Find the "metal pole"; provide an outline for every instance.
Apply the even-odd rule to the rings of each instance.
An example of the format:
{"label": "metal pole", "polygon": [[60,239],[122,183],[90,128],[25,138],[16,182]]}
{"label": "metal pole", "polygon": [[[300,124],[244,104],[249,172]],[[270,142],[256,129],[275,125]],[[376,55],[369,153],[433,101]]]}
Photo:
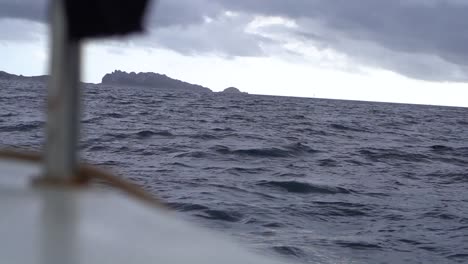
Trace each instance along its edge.
{"label": "metal pole", "polygon": [[[51,41],[50,48],[52,56],[51,60],[50,77],[48,89],[47,116],[47,131],[45,151],[45,167],[44,179],[59,182],[65,182],[75,175],[77,167],[77,149],[79,129],[79,110],[80,94],[79,90],[80,72],[80,44],[78,40],[73,40],[69,33],[65,7],[65,0],[51,0],[50,13],[51,17],[50,28]],[[76,193],[66,191],[62,188],[48,189],[43,191],[43,208],[42,212],[43,218],[42,239],[39,245],[42,249],[42,264],[54,263],[75,264],[79,262],[77,255],[78,225],[78,215]]]}
{"label": "metal pole", "polygon": [[77,149],[79,129],[79,115],[80,111],[79,102],[80,94],[79,90],[80,72],[80,44],[78,40],[74,40],[70,38],[66,16],[65,8],[65,4],[63,0],[52,0],[51,13],[51,49],[52,53],[51,66],[51,73],[48,91],[47,118],[47,138],[45,156],[45,177],[52,180],[65,180],[73,176],[76,171],[77,165]]}

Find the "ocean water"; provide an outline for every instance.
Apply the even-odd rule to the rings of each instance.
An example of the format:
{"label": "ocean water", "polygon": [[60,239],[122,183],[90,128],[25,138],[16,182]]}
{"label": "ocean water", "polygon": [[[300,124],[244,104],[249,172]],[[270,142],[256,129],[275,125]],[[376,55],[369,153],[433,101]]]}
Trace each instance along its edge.
{"label": "ocean water", "polygon": [[[455,108],[250,95],[200,94],[139,87],[118,87],[87,85],[84,92],[81,151],[84,160],[108,168],[140,184],[148,191],[164,199],[184,217],[195,220],[199,224],[233,236],[248,248],[283,257],[293,263],[468,263],[468,108]],[[45,84],[0,80],[0,146],[41,150],[44,141]]]}

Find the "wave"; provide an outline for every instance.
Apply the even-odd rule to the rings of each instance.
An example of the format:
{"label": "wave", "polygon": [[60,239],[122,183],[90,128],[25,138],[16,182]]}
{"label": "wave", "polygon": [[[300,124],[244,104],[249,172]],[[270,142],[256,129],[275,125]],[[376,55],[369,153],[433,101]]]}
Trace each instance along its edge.
{"label": "wave", "polygon": [[250,168],[238,167],[234,167],[232,168],[226,169],[225,172],[230,174],[239,175],[251,174],[254,175],[259,175],[268,171],[266,168]]}
{"label": "wave", "polygon": [[103,151],[108,150],[108,147],[97,145],[99,146],[93,146],[88,149],[88,151],[93,151],[91,152],[98,151]]}
{"label": "wave", "polygon": [[355,128],[339,124],[331,124],[330,127],[337,130],[347,131],[360,132],[369,132],[365,129],[361,128]]}
{"label": "wave", "polygon": [[81,123],[85,124],[94,123],[101,119],[101,117],[93,117],[89,118],[86,118],[81,120]]}
{"label": "wave", "polygon": [[353,192],[348,189],[341,187],[337,187],[322,185],[313,184],[304,182],[294,181],[261,181],[256,184],[260,186],[265,186],[277,188],[284,190],[291,193],[310,194],[310,193],[325,194],[348,194]]}
{"label": "wave", "polygon": [[242,156],[263,157],[289,157],[294,156],[292,152],[279,148],[265,148],[263,149],[243,149],[231,151],[232,154],[240,155]]}
{"label": "wave", "polygon": [[95,163],[96,165],[111,166],[122,166],[125,164],[123,163],[118,161],[112,160],[108,160],[106,161],[102,161]]}
{"label": "wave", "polygon": [[460,148],[456,148],[454,152],[454,155],[460,155],[458,156],[468,157],[468,147],[458,147]]}
{"label": "wave", "polygon": [[219,139],[220,137],[220,136],[213,134],[205,133],[201,133],[199,134],[191,135],[190,138],[205,140],[212,140]]}
{"label": "wave", "polygon": [[454,149],[452,148],[447,146],[441,145],[434,145],[430,147],[430,149],[436,152],[442,152],[451,151]]}
{"label": "wave", "polygon": [[434,210],[427,212],[422,215],[423,217],[434,218],[444,220],[452,220],[461,218],[457,216],[444,211],[443,209],[434,209]]}
{"label": "wave", "polygon": [[[118,140],[126,139],[130,137],[130,134],[122,133],[106,133],[100,138],[96,138],[92,140],[92,141],[96,143],[103,142],[105,138],[106,140],[107,141],[111,141],[115,139]],[[92,143],[88,141],[87,143]]]}
{"label": "wave", "polygon": [[326,216],[335,216],[350,217],[365,216],[369,216],[369,214],[362,210],[342,208],[331,208],[327,210]]}
{"label": "wave", "polygon": [[468,253],[460,253],[456,254],[452,254],[446,257],[453,260],[460,261],[459,263],[464,263],[468,258]]}
{"label": "wave", "polygon": [[456,173],[436,172],[435,173],[431,173],[426,175],[426,176],[436,180],[443,184],[451,184],[464,183],[468,183],[468,173],[463,172],[457,173]]}
{"label": "wave", "polygon": [[443,145],[432,145],[434,146],[430,146],[430,150],[435,153],[442,155],[445,155],[450,154],[454,156],[457,156],[468,157],[468,147],[460,147],[454,148],[456,147],[451,147]]}
{"label": "wave", "polygon": [[427,162],[429,159],[429,157],[425,155],[416,153],[410,153],[404,152],[400,150],[390,149],[382,149],[368,148],[359,150],[359,153],[365,157],[365,158],[374,162],[400,161],[415,162]]}
{"label": "wave", "polygon": [[188,212],[189,211],[195,211],[208,210],[209,208],[203,205],[198,204],[186,203],[169,203],[168,206],[178,211]]}
{"label": "wave", "polygon": [[281,173],[276,173],[272,175],[276,177],[287,178],[303,178],[307,176],[307,174],[303,173],[297,173],[285,172],[287,173],[279,172]]}
{"label": "wave", "polygon": [[285,227],[285,224],[277,222],[272,222],[268,223],[261,225],[268,228],[281,228]]}
{"label": "wave", "polygon": [[362,242],[356,241],[348,241],[338,240],[340,241],[335,241],[335,245],[336,244],[342,247],[353,249],[361,250],[376,249],[381,249],[382,247],[380,245],[372,243],[366,242],[360,241]]}
{"label": "wave", "polygon": [[184,158],[188,157],[193,158],[205,158],[211,155],[208,154],[208,153],[200,151],[190,151],[192,152],[187,152],[175,155],[176,158]]}
{"label": "wave", "polygon": [[228,127],[224,128],[214,128],[210,130],[217,131],[232,132],[236,131],[235,130],[231,128]]}
{"label": "wave", "polygon": [[156,155],[158,154],[152,151],[145,150],[141,150],[140,152],[139,150],[139,155],[146,156],[151,156]]}
{"label": "wave", "polygon": [[307,119],[307,117],[303,115],[295,115],[291,117],[293,118],[291,119],[299,119],[299,120],[303,119]]}
{"label": "wave", "polygon": [[[466,159],[455,158],[454,156],[458,156],[456,154],[452,153],[452,157],[441,157],[433,158],[433,161],[438,161],[442,162],[459,166],[464,168],[465,166],[466,168],[467,163]],[[466,156],[462,153],[458,155],[465,157]]]}
{"label": "wave", "polygon": [[171,132],[167,131],[157,131],[143,130],[136,133],[136,136],[140,138],[149,138],[155,136],[159,136],[170,137],[174,136]]}
{"label": "wave", "polygon": [[173,166],[180,167],[188,168],[190,168],[194,167],[181,162],[173,162],[171,163],[167,163],[163,165]]}
{"label": "wave", "polygon": [[338,162],[336,160],[332,159],[323,159],[318,161],[319,166],[326,167],[336,167],[338,166]]}
{"label": "wave", "polygon": [[5,126],[0,127],[0,132],[25,132],[30,131],[41,128],[43,127],[45,123],[42,121],[34,121],[32,122],[19,124],[15,125]]}
{"label": "wave", "polygon": [[280,254],[288,257],[292,257],[301,258],[305,256],[306,255],[304,251],[301,249],[297,247],[291,246],[275,246],[271,248],[274,251]]}
{"label": "wave", "polygon": [[420,245],[425,244],[423,243],[415,240],[409,239],[400,239],[397,241],[411,245],[417,246]]}
{"label": "wave", "polygon": [[260,148],[244,149],[239,149],[233,150],[225,146],[217,146],[210,148],[218,153],[228,155],[246,156],[253,157],[265,158],[272,157],[270,158],[291,157],[295,157],[300,156],[306,154],[317,153],[318,151],[311,148],[303,144],[299,143],[293,144],[281,147]]}
{"label": "wave", "polygon": [[201,212],[195,215],[204,218],[213,220],[217,220],[231,222],[239,222],[243,217],[242,213],[237,212],[218,210],[209,209],[207,210],[203,210],[202,214]]}
{"label": "wave", "polygon": [[320,206],[320,210],[315,209],[311,212],[308,214],[313,215],[321,215],[327,217],[349,217],[370,216],[369,211],[371,211],[371,208],[364,206],[357,208],[351,208],[333,205],[334,204],[330,204],[328,205],[324,205]]}
{"label": "wave", "polygon": [[125,117],[121,114],[117,113],[107,113],[109,114],[104,114],[105,117],[117,118],[118,119],[123,118]]}

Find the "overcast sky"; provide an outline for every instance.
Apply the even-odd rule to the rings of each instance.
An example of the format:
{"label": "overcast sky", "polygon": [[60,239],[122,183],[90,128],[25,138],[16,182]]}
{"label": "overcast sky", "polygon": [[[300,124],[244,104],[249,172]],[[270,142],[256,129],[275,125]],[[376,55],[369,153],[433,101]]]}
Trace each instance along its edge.
{"label": "overcast sky", "polygon": [[[230,86],[235,86],[250,93],[431,104],[468,106],[468,0],[240,0],[161,0],[151,8],[147,18],[147,34],[124,39],[88,42],[84,50],[83,80],[89,82],[99,82],[103,75],[116,69],[139,72],[146,71],[164,73],[172,77],[203,85],[218,91]],[[0,70],[26,75],[42,74],[47,72],[48,56],[47,47],[46,0],[0,0]]]}

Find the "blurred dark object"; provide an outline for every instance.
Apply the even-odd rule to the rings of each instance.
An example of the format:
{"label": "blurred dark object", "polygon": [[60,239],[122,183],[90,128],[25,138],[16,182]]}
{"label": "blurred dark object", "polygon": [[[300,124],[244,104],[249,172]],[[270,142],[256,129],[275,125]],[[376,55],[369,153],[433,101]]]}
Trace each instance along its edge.
{"label": "blurred dark object", "polygon": [[71,38],[79,40],[79,39],[111,36],[116,35],[122,35],[143,30],[142,26],[145,10],[148,5],[149,0],[64,0],[70,33]]}

